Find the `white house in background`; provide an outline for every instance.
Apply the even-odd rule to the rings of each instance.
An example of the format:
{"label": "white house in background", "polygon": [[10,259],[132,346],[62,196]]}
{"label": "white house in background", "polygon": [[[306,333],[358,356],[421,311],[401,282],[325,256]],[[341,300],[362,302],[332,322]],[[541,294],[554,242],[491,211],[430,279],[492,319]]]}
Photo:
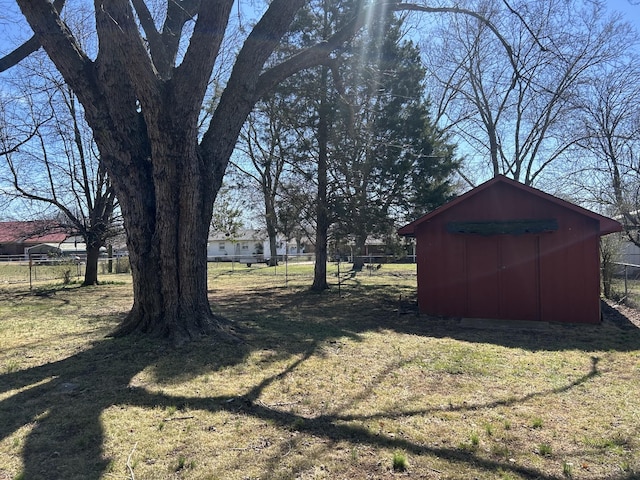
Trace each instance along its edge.
{"label": "white house in background", "polygon": [[[211,232],[208,239],[207,252],[208,261],[235,261],[248,264],[265,262],[270,259],[270,250],[268,236],[263,230],[253,229],[241,229],[233,236],[220,232]],[[294,243],[288,245],[283,238],[277,237],[277,252],[278,256],[283,256],[286,254],[292,255],[304,253],[304,249],[300,252]]]}
{"label": "white house in background", "polygon": [[[615,247],[617,251],[617,255],[615,261],[626,265],[627,273],[631,273],[636,274],[640,272],[640,248],[629,239],[626,233],[627,228],[631,231],[635,230],[637,231],[639,227],[627,222],[623,216],[619,215],[613,218],[624,225],[625,231],[622,232],[616,235],[617,243]],[[631,211],[630,213],[633,218],[638,218],[640,211]],[[637,235],[634,232],[634,237]]]}
{"label": "white house in background", "polygon": [[619,275],[623,275],[627,276],[631,275],[636,278],[640,273],[640,248],[623,235],[621,235],[618,247],[618,254],[616,257],[615,261],[623,264],[615,271]]}
{"label": "white house in background", "polygon": [[[70,236],[60,242],[46,242],[35,245],[25,249],[25,255],[28,256],[38,255],[57,256],[78,256],[82,257],[86,256],[86,245],[83,238],[79,236]],[[106,251],[104,247],[101,250]]]}
{"label": "white house in background", "polygon": [[627,239],[621,242],[619,256],[619,262],[638,266],[640,264],[640,248]]}

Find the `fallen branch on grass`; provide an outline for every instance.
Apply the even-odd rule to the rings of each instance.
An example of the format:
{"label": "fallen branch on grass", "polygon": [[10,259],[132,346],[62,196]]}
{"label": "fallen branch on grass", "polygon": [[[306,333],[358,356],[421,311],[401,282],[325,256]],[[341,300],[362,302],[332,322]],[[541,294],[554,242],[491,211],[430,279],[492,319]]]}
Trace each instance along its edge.
{"label": "fallen branch on grass", "polygon": [[196,418],[192,415],[188,415],[190,416],[172,417],[164,418],[163,420],[164,422],[175,421],[191,419]]}

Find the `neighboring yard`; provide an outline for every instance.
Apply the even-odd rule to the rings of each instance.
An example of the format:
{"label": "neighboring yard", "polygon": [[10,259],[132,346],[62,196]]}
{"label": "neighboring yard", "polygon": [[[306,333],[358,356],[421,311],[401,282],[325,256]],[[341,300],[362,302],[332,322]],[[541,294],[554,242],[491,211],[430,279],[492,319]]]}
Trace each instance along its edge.
{"label": "neighboring yard", "polygon": [[613,296],[622,300],[626,303],[635,308],[640,308],[640,280],[637,274],[628,278],[626,282],[625,282],[624,278],[614,278],[612,284]]}
{"label": "neighboring yard", "polygon": [[553,325],[541,330],[477,329],[460,326],[458,321],[415,316],[415,266],[387,266],[352,277],[343,271],[344,285],[322,295],[307,293],[312,265],[289,266],[285,288],[284,267],[275,269],[211,264],[210,295],[216,312],[233,320],[244,343],[229,345],[209,338],[178,349],[137,338],[105,338],[131,306],[132,296],[129,276],[109,275],[110,284],[93,287],[6,285],[0,288],[0,479],[222,479],[226,480],[287,479],[631,479],[640,476],[640,333],[631,310],[627,318],[609,307],[603,326]]}

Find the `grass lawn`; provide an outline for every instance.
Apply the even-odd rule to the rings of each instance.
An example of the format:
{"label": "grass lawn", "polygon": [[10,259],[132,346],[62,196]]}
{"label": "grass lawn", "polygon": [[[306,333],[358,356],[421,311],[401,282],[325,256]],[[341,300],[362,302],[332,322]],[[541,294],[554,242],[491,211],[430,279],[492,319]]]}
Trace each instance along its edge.
{"label": "grass lawn", "polygon": [[132,305],[131,285],[128,276],[110,276],[112,283],[93,287],[7,285],[0,289],[0,479],[221,479],[225,480],[310,479],[631,479],[640,477],[640,330],[620,313],[608,308],[605,322],[598,326],[555,325],[533,330],[510,328],[479,329],[462,326],[458,321],[415,315],[415,267],[385,265],[379,270],[351,275],[342,268],[340,294],[337,287],[337,265],[330,266],[331,290],[322,294],[308,293],[311,265],[274,268],[216,264],[210,270],[210,296],[215,312],[234,321],[242,343],[232,344],[209,338],[178,348],[140,338],[114,339],[107,337]]}

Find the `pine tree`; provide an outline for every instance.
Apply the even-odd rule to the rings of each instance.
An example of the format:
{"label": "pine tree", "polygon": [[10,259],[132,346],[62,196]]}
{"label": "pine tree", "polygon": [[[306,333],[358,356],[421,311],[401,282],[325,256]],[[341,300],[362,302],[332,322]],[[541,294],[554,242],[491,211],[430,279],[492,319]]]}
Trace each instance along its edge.
{"label": "pine tree", "polygon": [[[428,103],[423,96],[425,72],[421,65],[419,49],[410,41],[402,41],[402,21],[381,7],[361,35],[328,64],[299,74],[280,86],[278,94],[288,98],[294,114],[285,114],[298,119],[297,131],[307,131],[307,141],[299,142],[295,157],[300,168],[313,169],[309,175],[317,180],[316,213],[316,270],[312,289],[319,290],[327,288],[326,277],[327,241],[338,245],[350,240],[355,243],[356,269],[361,267],[364,247],[367,237],[388,235],[398,224],[436,207],[452,196],[452,189],[449,180],[457,164],[453,148],[430,120]],[[315,43],[331,35],[351,13],[357,2],[332,0],[311,3],[296,19],[289,41],[304,46],[306,42]],[[304,165],[303,158],[314,159]],[[284,115],[280,110],[273,115]]]}

